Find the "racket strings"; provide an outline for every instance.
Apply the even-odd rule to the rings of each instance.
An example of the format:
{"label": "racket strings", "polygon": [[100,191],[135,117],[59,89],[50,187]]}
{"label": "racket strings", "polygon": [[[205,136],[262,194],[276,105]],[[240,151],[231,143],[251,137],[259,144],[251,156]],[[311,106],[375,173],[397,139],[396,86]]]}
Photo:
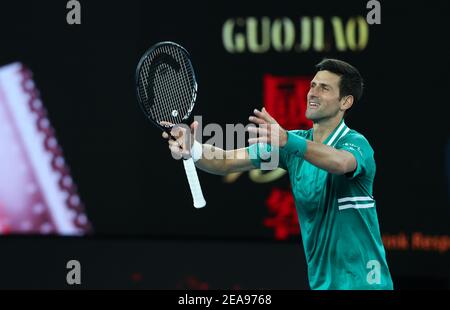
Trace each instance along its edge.
{"label": "racket strings", "polygon": [[[148,78],[145,78],[146,84],[147,89],[152,86],[154,98],[149,98],[150,102],[150,109],[151,117],[159,122],[164,121],[169,122],[171,119],[170,115],[171,113],[162,100],[164,100],[164,92],[167,92],[166,88],[169,86],[163,81],[161,82],[157,76],[162,76],[156,72],[151,72],[149,61],[144,64],[145,72],[146,77],[156,76],[152,81],[148,81]],[[155,69],[158,70],[170,70],[167,68],[167,64],[162,64]]]}
{"label": "racket strings", "polygon": [[183,75],[188,77],[182,85],[185,87],[184,92],[189,99],[190,99],[190,105],[183,105],[182,108],[182,117],[186,116],[186,115],[190,114],[190,109],[193,103],[193,96],[196,95],[192,93],[196,91],[191,84],[191,81],[193,81],[193,76],[191,66],[184,65],[187,59],[185,59],[186,55],[182,54],[180,50],[176,50],[176,53],[179,59],[183,59],[183,63],[182,67],[181,67],[184,73],[185,74]]}
{"label": "racket strings", "polygon": [[[154,105],[155,109],[158,108],[163,111],[158,115],[166,117],[163,119],[157,119],[161,121],[161,120],[169,122],[170,116],[175,117],[171,113],[169,106],[166,102],[167,98],[167,94],[169,94],[171,86],[170,83],[172,80],[172,78],[168,81],[167,73],[170,73],[170,69],[169,69],[167,64],[163,64],[157,68],[159,74],[155,74],[154,87],[156,96],[155,100],[156,104]],[[167,49],[163,48],[162,51],[167,54]],[[174,92],[171,93],[174,95]]]}
{"label": "racket strings", "polygon": [[[169,86],[164,94],[168,96],[167,101],[172,100],[172,106],[169,104],[165,105],[169,108],[169,112],[171,113],[176,111],[176,117],[177,123],[180,123],[182,115],[183,104],[179,104],[185,102],[185,100],[190,98],[185,98],[186,94],[186,90],[185,81],[186,83],[184,68],[184,63],[183,59],[180,59],[176,49],[172,54],[168,46],[163,49],[166,53],[170,53],[181,65],[181,74],[183,78],[177,81],[178,74],[173,71],[175,70],[169,70],[169,83],[165,84]],[[174,96],[171,96],[172,92],[174,93]],[[175,107],[171,112],[170,110]]]}
{"label": "racket strings", "polygon": [[185,97],[182,102],[186,102],[188,104],[180,104],[181,113],[179,113],[179,123],[187,115],[190,107],[193,102],[193,93],[192,95],[193,87],[193,77],[192,73],[191,66],[187,64],[188,60],[187,58],[179,49],[175,49],[175,54],[177,59],[181,65],[182,76],[186,77],[188,78],[183,78],[181,85],[180,92],[180,96]]}
{"label": "racket strings", "polygon": [[[192,109],[196,93],[196,85],[193,70],[187,56],[180,49],[169,46],[164,46],[155,50],[144,60],[140,74],[139,92],[146,110],[155,121],[159,122],[163,121],[175,124],[183,122],[181,121],[188,117]],[[179,66],[178,71],[166,62],[155,66],[151,66],[152,61],[161,54],[170,55],[176,62]]]}
{"label": "racket strings", "polygon": [[183,114],[183,103],[190,99],[189,98],[185,98],[186,94],[184,79],[179,80],[178,75],[179,74],[169,68],[165,68],[167,65],[160,65],[160,71],[166,72],[161,74],[157,74],[155,80],[156,103],[155,108],[158,108],[165,121],[170,121],[179,123]]}

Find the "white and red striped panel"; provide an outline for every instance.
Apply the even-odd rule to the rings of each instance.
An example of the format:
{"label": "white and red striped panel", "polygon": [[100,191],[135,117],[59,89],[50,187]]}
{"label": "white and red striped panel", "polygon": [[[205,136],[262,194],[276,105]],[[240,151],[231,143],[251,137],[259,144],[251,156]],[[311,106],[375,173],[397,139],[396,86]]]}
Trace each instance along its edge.
{"label": "white and red striped panel", "polygon": [[51,126],[44,107],[32,78],[32,73],[19,62],[0,68],[0,234],[46,234],[79,235],[87,233],[90,229],[90,224],[87,218],[75,185],[64,159],[63,152],[56,139],[54,130]]}

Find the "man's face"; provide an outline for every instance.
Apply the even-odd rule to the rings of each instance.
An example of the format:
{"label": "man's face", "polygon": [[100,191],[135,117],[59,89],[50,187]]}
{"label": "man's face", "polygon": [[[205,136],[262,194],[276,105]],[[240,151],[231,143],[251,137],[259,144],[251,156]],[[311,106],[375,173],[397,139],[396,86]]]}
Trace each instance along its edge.
{"label": "man's face", "polygon": [[311,82],[309,91],[307,95],[307,104],[306,117],[314,122],[326,118],[334,117],[339,111],[340,107],[340,100],[339,98],[340,92],[339,88],[340,76],[329,71],[318,71]]}

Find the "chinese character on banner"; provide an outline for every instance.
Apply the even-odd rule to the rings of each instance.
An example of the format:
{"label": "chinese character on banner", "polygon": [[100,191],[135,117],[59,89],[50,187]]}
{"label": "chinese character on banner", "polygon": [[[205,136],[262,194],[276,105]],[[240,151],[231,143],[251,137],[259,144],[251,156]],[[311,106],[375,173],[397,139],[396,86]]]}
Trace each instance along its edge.
{"label": "chinese character on banner", "polygon": [[270,216],[264,220],[264,226],[273,229],[275,235],[274,236],[276,240],[285,240],[292,236],[299,236],[300,231],[294,200],[292,194],[289,190],[285,190],[277,188],[272,188],[271,194],[269,196],[266,201],[266,203]]}
{"label": "chinese character on banner", "polygon": [[74,181],[71,177],[69,169],[57,140],[38,92],[33,81],[31,72],[18,62],[4,67],[0,68],[0,234],[16,233],[25,234],[47,234],[82,235],[90,230],[90,224],[87,218]]}
{"label": "chinese character on banner", "polygon": [[307,105],[306,99],[312,77],[306,76],[291,77],[277,76],[266,74],[263,79],[264,87],[264,105],[266,109],[278,122],[285,130],[302,129],[308,129],[312,127],[312,122],[305,117],[305,113]]}
{"label": "chinese character on banner", "polygon": [[[267,74],[263,78],[264,88],[264,105],[267,110],[279,123],[284,129],[289,130],[308,129],[312,127],[312,121],[308,120],[305,115],[307,104],[307,94],[309,90],[312,77],[308,76],[296,76],[292,77],[282,76],[275,76]],[[286,190],[274,187],[266,201],[269,215],[264,221],[264,226],[273,230],[275,239],[280,240],[285,240],[292,236],[298,236],[300,232],[294,199],[290,190]]]}

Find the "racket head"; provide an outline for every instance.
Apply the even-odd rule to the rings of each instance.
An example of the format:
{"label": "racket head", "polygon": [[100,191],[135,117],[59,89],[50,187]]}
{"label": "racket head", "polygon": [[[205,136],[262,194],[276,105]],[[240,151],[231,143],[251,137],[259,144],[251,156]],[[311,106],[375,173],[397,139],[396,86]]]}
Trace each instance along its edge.
{"label": "racket head", "polygon": [[154,45],[144,53],[137,66],[136,73],[136,90],[139,105],[146,116],[151,122],[162,130],[167,131],[173,126],[184,122],[191,114],[195,104],[198,86],[194,70],[189,53],[185,48],[175,42],[165,41]]}

